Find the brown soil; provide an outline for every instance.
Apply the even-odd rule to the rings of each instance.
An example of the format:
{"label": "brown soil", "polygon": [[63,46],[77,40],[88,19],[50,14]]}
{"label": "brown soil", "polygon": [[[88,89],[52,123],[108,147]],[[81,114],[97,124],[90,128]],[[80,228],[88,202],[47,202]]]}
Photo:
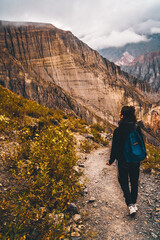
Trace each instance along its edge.
{"label": "brown soil", "polygon": [[[82,239],[87,240],[93,239],[102,240],[131,240],[160,239],[160,211],[159,192],[158,190],[159,186],[159,177],[157,176],[145,174],[141,171],[140,178],[138,203],[139,209],[135,217],[129,216],[122,192],[117,179],[117,167],[115,162],[112,166],[107,166],[106,162],[109,158],[109,148],[101,148],[87,155],[87,159],[85,162],[84,175],[86,188],[83,199],[79,202],[80,210],[80,215],[81,213],[85,225],[84,232]],[[95,202],[90,202],[91,197],[95,198]]]}

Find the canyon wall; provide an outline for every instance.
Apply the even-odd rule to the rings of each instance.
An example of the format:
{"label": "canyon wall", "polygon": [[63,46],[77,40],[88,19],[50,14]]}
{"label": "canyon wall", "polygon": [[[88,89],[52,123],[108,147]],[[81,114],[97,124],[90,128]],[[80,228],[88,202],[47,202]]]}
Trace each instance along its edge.
{"label": "canyon wall", "polygon": [[[98,52],[90,48],[84,43],[74,36],[71,32],[58,29],[52,25],[48,24],[32,23],[13,23],[0,21],[0,84],[20,95],[34,100],[49,107],[58,107],[71,110],[81,117],[95,121],[102,119],[114,124],[117,124],[121,107],[128,104],[136,107],[138,118],[144,120],[149,119],[148,114],[151,114],[152,104],[157,104],[156,96],[151,91],[150,86],[146,83],[135,78],[124,72],[117,66],[101,56]],[[159,104],[157,108],[159,112]]]}

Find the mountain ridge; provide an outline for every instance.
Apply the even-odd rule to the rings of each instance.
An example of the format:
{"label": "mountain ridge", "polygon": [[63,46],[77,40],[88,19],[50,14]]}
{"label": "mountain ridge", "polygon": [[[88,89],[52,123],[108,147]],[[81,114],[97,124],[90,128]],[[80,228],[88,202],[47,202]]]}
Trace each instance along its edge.
{"label": "mountain ridge", "polygon": [[160,40],[159,42],[160,37],[160,33],[156,33],[152,34],[149,34],[145,37],[147,37],[147,41],[140,42],[136,43],[128,43],[121,47],[109,47],[102,49],[98,49],[99,53],[104,57],[105,57],[110,60],[108,61],[114,62],[118,61],[122,56],[124,52],[128,52],[135,58],[146,53],[154,52],[159,50],[160,48]]}
{"label": "mountain ridge", "polygon": [[136,77],[149,83],[152,87],[154,89],[158,92],[160,91],[160,51],[156,51],[158,52],[153,52],[142,55],[136,58],[131,62],[129,64],[123,65],[122,63],[121,67],[123,70]]}
{"label": "mountain ridge", "polygon": [[[19,26],[7,23],[4,27],[1,21],[0,34],[0,53],[1,58],[0,71],[0,84],[17,93],[37,101],[37,102],[48,106],[49,104],[64,101],[54,92],[62,90],[74,101],[74,106],[68,104],[67,107],[76,109],[78,115],[83,113],[87,119],[89,113],[102,119],[109,121],[114,124],[118,122],[119,116],[120,107],[126,104],[132,104],[136,106],[139,117],[142,116],[145,121],[149,121],[148,112],[153,111],[152,106],[153,100],[151,90],[148,84],[133,77],[124,72],[117,66],[101,56],[98,52],[90,48],[73,35],[71,32],[58,29],[50,24],[46,27],[42,24],[30,24]],[[47,88],[51,93],[46,97]],[[97,121],[95,117],[91,121]],[[52,86],[55,90],[52,93]],[[85,108],[89,109],[88,113]]]}

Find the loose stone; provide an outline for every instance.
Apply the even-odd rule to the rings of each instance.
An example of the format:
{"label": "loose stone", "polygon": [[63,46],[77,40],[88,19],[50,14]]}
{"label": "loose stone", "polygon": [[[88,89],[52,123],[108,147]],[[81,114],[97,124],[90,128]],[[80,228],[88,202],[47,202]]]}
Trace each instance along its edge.
{"label": "loose stone", "polygon": [[92,197],[89,199],[89,203],[95,202],[96,199],[93,197]]}
{"label": "loose stone", "polygon": [[84,164],[79,164],[79,167],[84,168]]}
{"label": "loose stone", "polygon": [[75,214],[73,217],[73,219],[76,223],[80,221],[81,219],[81,215],[79,214]]}

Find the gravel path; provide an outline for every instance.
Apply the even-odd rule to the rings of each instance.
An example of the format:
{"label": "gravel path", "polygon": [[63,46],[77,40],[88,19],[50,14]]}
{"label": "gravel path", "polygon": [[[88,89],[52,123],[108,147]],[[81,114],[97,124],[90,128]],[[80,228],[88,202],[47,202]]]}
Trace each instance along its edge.
{"label": "gravel path", "polygon": [[138,200],[139,210],[135,217],[130,217],[128,214],[127,208],[125,204],[122,192],[117,179],[117,167],[115,162],[112,166],[106,166],[106,161],[109,157],[109,149],[105,148],[101,148],[87,155],[87,159],[84,164],[84,177],[86,178],[84,196],[82,200],[79,204],[80,208],[80,213],[82,216],[84,223],[84,234],[82,238],[84,240],[96,239],[97,240],[133,240],[160,239],[160,204],[159,199],[160,195],[159,188],[159,180],[158,176],[144,174],[141,170],[140,179],[139,196]]}

